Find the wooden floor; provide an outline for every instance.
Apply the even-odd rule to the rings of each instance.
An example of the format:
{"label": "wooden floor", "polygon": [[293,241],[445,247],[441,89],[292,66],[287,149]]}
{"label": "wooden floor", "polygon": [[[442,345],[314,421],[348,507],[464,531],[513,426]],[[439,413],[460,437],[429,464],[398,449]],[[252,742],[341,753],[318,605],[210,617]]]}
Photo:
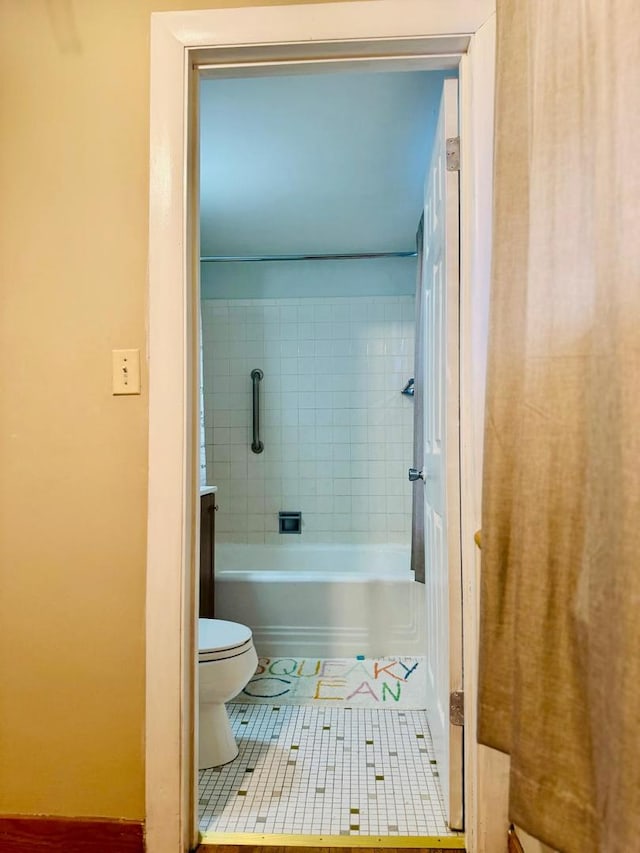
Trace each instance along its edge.
{"label": "wooden floor", "polygon": [[524,853],[524,849],[518,837],[517,836],[514,828],[510,828],[508,836],[508,853]]}
{"label": "wooden floor", "polygon": [[[205,851],[216,851],[216,853],[335,853],[336,847],[299,847],[291,846],[281,847],[265,846],[225,845],[221,846],[217,845],[201,844],[198,848],[198,853],[205,853]],[[385,853],[437,853],[443,848],[396,848],[384,847]],[[340,849],[341,853],[377,853],[383,848],[375,847],[344,847]]]}

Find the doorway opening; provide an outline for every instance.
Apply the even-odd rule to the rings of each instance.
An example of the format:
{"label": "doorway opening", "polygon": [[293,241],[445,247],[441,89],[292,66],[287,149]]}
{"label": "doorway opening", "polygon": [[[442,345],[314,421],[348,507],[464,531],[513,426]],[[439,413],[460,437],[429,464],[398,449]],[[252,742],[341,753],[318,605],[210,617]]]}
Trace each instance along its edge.
{"label": "doorway opening", "polygon": [[[420,0],[366,2],[156,13],[151,18],[149,297],[149,462],[146,636],[146,839],[149,850],[191,850],[197,846],[197,772],[194,743],[197,733],[197,643],[194,634],[198,542],[197,515],[192,511],[198,488],[198,350],[199,280],[198,269],[197,94],[201,75],[211,73],[231,76],[320,70],[339,64],[341,70],[406,69],[420,70],[459,69],[461,124],[461,279],[460,322],[462,569],[464,589],[464,668],[467,697],[464,719],[466,841],[469,851],[494,849],[500,842],[504,779],[476,743],[476,723],[478,556],[473,533],[479,528],[483,409],[491,247],[493,86],[495,57],[495,12],[492,0],[467,0],[443,7]],[[448,838],[435,847],[452,846]]]}
{"label": "doorway opening", "polygon": [[458,184],[447,192],[446,139],[457,136],[457,84],[455,72],[403,70],[341,73],[202,78],[200,89],[201,396],[201,500],[210,506],[203,550],[200,616],[250,627],[259,665],[227,707],[239,753],[232,762],[199,770],[199,825],[205,842],[218,843],[235,835],[372,837],[392,843],[409,838],[415,846],[433,846],[437,837],[454,846],[462,825],[462,737],[450,728],[448,701],[453,684],[461,683],[461,640],[450,642],[451,629],[460,633],[461,612],[451,625],[449,606],[460,609],[460,589],[450,596],[449,577],[459,572],[458,492],[445,484],[459,478],[458,423],[449,423],[447,398],[457,412]]}

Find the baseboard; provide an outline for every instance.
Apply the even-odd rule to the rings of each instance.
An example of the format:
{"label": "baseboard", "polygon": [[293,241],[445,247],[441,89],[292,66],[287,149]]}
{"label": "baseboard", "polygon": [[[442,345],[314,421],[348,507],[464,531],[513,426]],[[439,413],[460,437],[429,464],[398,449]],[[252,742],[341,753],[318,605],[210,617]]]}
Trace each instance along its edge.
{"label": "baseboard", "polygon": [[144,834],[142,822],[100,818],[73,818],[41,816],[0,816],[0,852],[5,853],[94,853],[144,853]]}

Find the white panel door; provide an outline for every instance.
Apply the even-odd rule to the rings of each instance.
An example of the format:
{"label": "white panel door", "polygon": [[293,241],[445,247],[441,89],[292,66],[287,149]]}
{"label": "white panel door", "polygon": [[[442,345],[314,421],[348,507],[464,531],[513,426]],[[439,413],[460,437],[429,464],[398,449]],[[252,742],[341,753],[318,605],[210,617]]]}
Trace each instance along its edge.
{"label": "white panel door", "polygon": [[452,828],[463,828],[463,729],[450,723],[449,702],[450,692],[462,690],[462,637],[459,464],[459,172],[447,169],[447,139],[458,137],[458,80],[445,80],[432,158],[426,181],[424,223],[423,294],[425,341],[424,386],[425,390],[424,445],[423,471],[425,494],[425,588],[427,607],[427,708],[449,823]]}

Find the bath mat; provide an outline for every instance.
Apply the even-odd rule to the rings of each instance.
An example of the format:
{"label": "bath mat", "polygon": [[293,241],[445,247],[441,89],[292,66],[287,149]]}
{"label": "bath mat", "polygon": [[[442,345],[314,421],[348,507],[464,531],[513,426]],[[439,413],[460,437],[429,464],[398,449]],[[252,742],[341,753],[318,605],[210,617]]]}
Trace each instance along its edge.
{"label": "bath mat", "polygon": [[234,703],[291,704],[299,705],[304,704],[398,710],[420,710],[426,707],[425,657],[403,657],[370,659],[337,658],[329,659],[307,658],[260,658],[256,673],[244,690],[233,699]]}

